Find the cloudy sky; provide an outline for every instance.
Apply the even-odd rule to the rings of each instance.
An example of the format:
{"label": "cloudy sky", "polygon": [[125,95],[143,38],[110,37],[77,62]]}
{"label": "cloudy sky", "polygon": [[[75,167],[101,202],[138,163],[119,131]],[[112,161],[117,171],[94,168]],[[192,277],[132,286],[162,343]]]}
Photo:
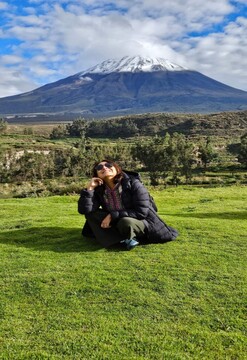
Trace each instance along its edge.
{"label": "cloudy sky", "polygon": [[247,0],[111,0],[12,0],[0,1],[0,74],[0,97],[22,93],[79,72],[110,58],[120,58],[127,55],[137,55],[162,57],[187,68],[195,70],[231,86],[247,91]]}

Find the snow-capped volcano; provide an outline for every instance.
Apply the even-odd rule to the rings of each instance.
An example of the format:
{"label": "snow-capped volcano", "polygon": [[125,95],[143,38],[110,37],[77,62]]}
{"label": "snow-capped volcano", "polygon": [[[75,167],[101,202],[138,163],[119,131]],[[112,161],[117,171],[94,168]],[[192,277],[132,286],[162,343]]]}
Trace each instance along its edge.
{"label": "snow-capped volcano", "polygon": [[132,57],[126,56],[120,59],[110,59],[106,60],[101,63],[94,66],[80,73],[80,75],[96,73],[101,74],[108,74],[114,72],[130,72],[134,73],[139,72],[144,72],[167,71],[183,71],[187,69],[180,66],[166,59],[158,57],[148,57],[136,56]]}
{"label": "snow-capped volcano", "polygon": [[162,58],[136,56],[132,57],[126,56],[118,60],[110,59],[81,72],[41,87],[30,92],[0,99],[0,115],[4,114],[63,113],[81,114],[96,117],[149,112],[207,112],[239,110],[247,109],[247,92],[235,89],[212,79],[196,71],[188,69]]}

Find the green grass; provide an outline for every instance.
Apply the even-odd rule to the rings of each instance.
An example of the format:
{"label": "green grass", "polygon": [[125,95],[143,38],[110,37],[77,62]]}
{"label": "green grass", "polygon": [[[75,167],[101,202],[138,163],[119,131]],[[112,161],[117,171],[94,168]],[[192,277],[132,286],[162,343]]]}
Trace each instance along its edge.
{"label": "green grass", "polygon": [[77,213],[77,196],[0,200],[0,265],[1,269],[0,308],[0,359],[70,359],[127,360],[242,359],[246,359],[247,348],[246,325],[246,277],[247,187],[234,186],[225,188],[202,188],[184,187],[151,192],[158,203],[160,216],[181,232],[179,238],[173,242],[140,246],[129,252],[115,248],[110,250],[102,249],[94,242],[82,238],[80,232],[85,218]]}

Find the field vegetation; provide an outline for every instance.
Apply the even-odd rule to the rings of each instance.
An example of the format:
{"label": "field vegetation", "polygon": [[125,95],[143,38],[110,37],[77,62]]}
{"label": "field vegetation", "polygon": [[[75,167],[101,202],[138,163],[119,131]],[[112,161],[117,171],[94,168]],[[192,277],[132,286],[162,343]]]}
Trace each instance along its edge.
{"label": "field vegetation", "polygon": [[[127,120],[125,128],[123,119],[110,119],[101,123],[79,119],[67,124],[9,124],[0,121],[0,308],[0,359],[17,360],[39,359],[122,360],[240,360],[247,359],[246,309],[247,287],[246,257],[247,209],[247,156],[246,111],[237,115],[231,114],[211,115],[209,124],[207,118],[182,116],[174,120],[169,116],[147,115],[143,127],[139,116]],[[94,241],[80,236],[85,219],[77,213],[77,200],[81,189],[90,175],[93,162],[106,157],[114,158],[126,169],[139,171],[143,181],[157,202],[159,214],[168,224],[178,229],[180,234],[177,240],[163,244],[142,245],[129,252],[118,247],[103,249]],[[219,123],[219,115],[226,120]]]}
{"label": "field vegetation", "polygon": [[[246,183],[247,136],[244,132],[245,118],[245,112],[241,112],[238,118],[229,115],[225,120],[223,115],[199,118],[195,114],[193,119],[188,115],[181,116],[161,115],[147,114],[146,117],[139,116],[109,119],[102,121],[78,119],[66,124],[7,124],[3,120],[0,135],[0,188],[2,197],[13,196],[17,197],[46,196],[53,194],[69,194],[78,193],[84,180],[90,175],[94,162],[101,158],[112,158],[116,160],[126,169],[133,169],[140,172],[146,185],[164,187],[181,185],[185,184],[214,186],[219,185],[242,184]],[[188,127],[186,133],[180,125],[183,120],[193,122],[193,127]],[[181,132],[174,132],[179,124]]]}
{"label": "field vegetation", "polygon": [[246,359],[247,348],[246,319],[246,277],[247,187],[241,186],[211,188],[181,186],[160,190],[152,190],[161,217],[180,232],[178,239],[170,243],[142,245],[129,252],[116,247],[108,250],[100,248],[94,241],[80,237],[84,218],[77,213],[77,196],[57,196],[42,198],[13,199],[0,199],[0,265],[1,269],[0,292],[0,336],[1,350],[0,359],[18,360],[37,359],[54,359],[159,360],[168,359],[175,360],[194,359],[241,360]]}

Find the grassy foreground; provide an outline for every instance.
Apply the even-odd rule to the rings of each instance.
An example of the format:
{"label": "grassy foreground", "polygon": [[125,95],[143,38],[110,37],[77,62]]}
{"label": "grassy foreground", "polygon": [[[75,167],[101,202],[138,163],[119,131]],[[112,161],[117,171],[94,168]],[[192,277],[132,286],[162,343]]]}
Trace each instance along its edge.
{"label": "grassy foreground", "polygon": [[100,248],[96,243],[82,238],[80,232],[85,218],[77,213],[77,196],[0,200],[0,265],[1,269],[0,290],[0,359],[86,359],[112,360],[211,359],[246,359],[247,347],[246,324],[246,283],[247,187],[234,186],[225,188],[174,188],[152,193],[158,205],[161,217],[181,232],[179,238],[171,243],[140,246],[130,252],[114,249],[108,250]]}

